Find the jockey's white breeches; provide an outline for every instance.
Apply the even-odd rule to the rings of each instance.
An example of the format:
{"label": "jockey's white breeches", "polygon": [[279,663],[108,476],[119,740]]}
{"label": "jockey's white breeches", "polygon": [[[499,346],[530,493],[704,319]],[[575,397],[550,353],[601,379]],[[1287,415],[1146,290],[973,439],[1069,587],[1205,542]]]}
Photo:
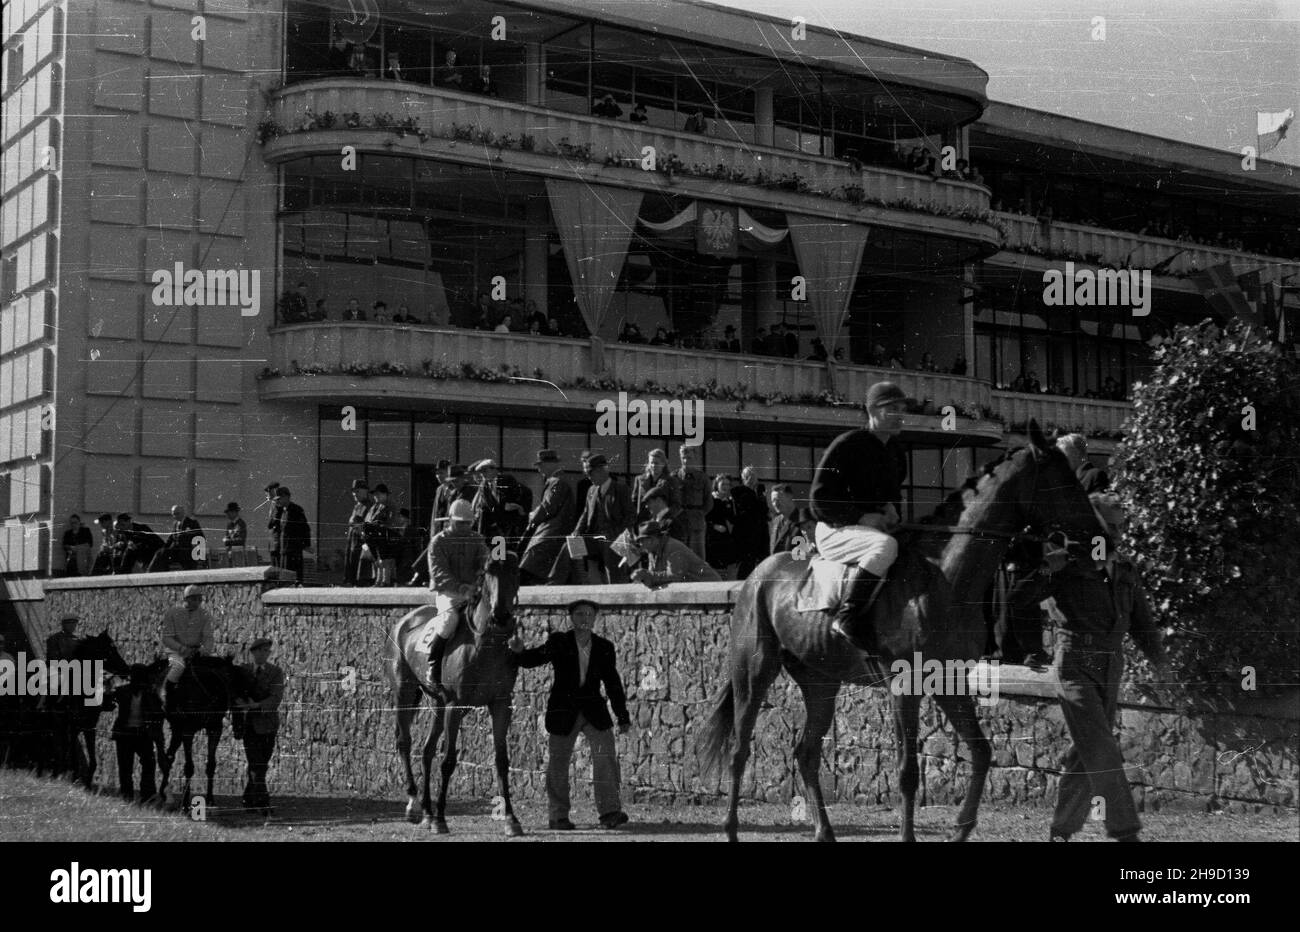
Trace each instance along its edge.
{"label": "jockey's white breeches", "polygon": [[458,627],[462,607],[466,600],[458,596],[447,595],[440,592],[434,592],[434,604],[438,612],[433,623],[435,632],[438,636],[449,639],[454,635]]}
{"label": "jockey's white breeches", "polygon": [[817,524],[815,535],[818,552],[825,560],[857,566],[883,578],[898,556],[898,544],[891,535],[880,529],[886,517],[880,514],[868,514],[861,518],[859,524],[836,528],[821,522]]}

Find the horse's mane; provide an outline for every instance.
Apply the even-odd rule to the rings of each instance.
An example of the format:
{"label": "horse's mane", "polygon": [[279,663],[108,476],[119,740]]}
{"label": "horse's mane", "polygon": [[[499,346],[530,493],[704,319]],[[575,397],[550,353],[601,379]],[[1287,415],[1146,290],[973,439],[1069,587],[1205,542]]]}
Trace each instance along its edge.
{"label": "horse's mane", "polygon": [[1003,464],[1007,463],[1018,453],[1029,448],[1025,447],[1017,447],[1006,451],[996,458],[984,464],[979,471],[969,477],[942,501],[930,515],[922,519],[922,523],[946,526],[956,526],[967,508],[987,486],[987,482]]}

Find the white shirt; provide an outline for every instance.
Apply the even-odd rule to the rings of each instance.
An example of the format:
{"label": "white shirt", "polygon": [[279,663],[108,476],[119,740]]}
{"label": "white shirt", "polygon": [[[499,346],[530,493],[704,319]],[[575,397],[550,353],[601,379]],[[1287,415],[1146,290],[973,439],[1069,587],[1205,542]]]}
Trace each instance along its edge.
{"label": "white shirt", "polygon": [[591,649],[591,640],[584,646],[578,643],[580,677],[579,682],[580,685],[585,682],[590,659]]}

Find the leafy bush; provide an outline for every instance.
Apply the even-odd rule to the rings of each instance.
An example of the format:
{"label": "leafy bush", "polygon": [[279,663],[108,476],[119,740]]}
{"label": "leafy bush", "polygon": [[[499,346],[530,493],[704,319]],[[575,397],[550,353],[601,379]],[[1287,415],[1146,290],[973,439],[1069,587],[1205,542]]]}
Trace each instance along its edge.
{"label": "leafy bush", "polygon": [[1282,353],[1266,337],[1235,320],[1223,331],[1208,320],[1195,327],[1180,327],[1155,355],[1158,366],[1150,382],[1135,387],[1135,414],[1115,465],[1115,489],[1127,506],[1130,523],[1124,542],[1139,562],[1158,623],[1172,627],[1168,643],[1174,670],[1183,686],[1196,684],[1198,694],[1219,698],[1242,697],[1243,667],[1254,667],[1260,693],[1273,684],[1296,684],[1300,604],[1294,582],[1300,575],[1300,396],[1300,364]]}

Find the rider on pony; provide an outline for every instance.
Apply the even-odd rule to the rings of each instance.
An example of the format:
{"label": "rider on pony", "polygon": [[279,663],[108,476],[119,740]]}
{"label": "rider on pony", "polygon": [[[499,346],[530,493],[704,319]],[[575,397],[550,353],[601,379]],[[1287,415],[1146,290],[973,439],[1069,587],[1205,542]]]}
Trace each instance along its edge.
{"label": "rider on pony", "polygon": [[824,559],[856,567],[847,580],[845,594],[832,623],[832,630],[862,651],[875,654],[877,647],[867,616],[888,571],[898,556],[898,544],[888,532],[899,523],[898,505],[901,501],[901,485],[906,476],[906,455],[895,438],[901,429],[901,416],[910,399],[892,382],[878,382],[869,389],[866,400],[867,428],[851,430],[837,437],[826,451],[814,475],[810,490],[810,511],[817,520],[816,547]]}
{"label": "rider on pony", "polygon": [[475,513],[471,502],[458,498],[448,509],[448,527],[434,537],[429,549],[430,588],[435,591],[435,605],[439,612],[433,623],[435,631],[429,654],[429,680],[432,694],[443,701],[447,701],[447,693],[441,682],[442,663],[447,645],[457,630],[461,608],[473,594],[478,578],[488,561],[489,553],[483,538],[472,529]]}

